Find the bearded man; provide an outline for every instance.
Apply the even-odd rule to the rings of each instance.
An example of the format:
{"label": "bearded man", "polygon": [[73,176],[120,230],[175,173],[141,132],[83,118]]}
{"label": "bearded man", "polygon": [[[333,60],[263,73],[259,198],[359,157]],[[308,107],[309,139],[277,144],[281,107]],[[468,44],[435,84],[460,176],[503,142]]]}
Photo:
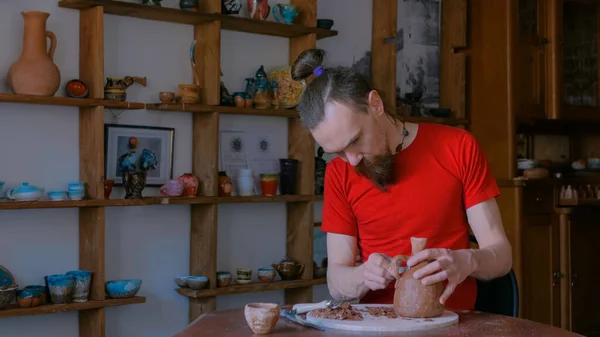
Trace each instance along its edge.
{"label": "bearded man", "polygon": [[[381,98],[364,77],[347,67],[323,67],[324,50],[310,49],[300,55],[291,70],[294,80],[310,79],[298,107],[302,121],[325,151],[337,155],[326,168],[322,228],[327,233],[328,272],[327,282],[333,298],[360,299],[364,303],[393,303],[393,276],[387,271],[391,255],[411,255],[410,237],[427,238],[429,248],[411,257],[406,264],[413,266],[424,260],[432,261],[413,275],[425,284],[444,282],[446,287],[439,301],[452,309],[473,310],[476,298],[476,279],[490,279],[506,275],[512,267],[511,247],[506,237],[496,200],[499,190],[484,154],[474,137],[465,130],[442,125],[422,123],[418,124],[404,122],[394,114],[386,112]],[[469,249],[469,226],[478,241],[479,249]],[[363,264],[354,266],[358,248]]]}

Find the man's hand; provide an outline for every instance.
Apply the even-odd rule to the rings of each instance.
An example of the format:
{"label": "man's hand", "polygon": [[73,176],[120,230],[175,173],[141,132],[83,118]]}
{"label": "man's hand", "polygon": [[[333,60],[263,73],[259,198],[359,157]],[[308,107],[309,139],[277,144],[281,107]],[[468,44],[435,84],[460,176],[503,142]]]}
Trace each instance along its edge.
{"label": "man's hand", "polygon": [[470,250],[429,249],[428,249],[426,249],[411,257],[406,264],[411,267],[423,261],[434,260],[413,274],[415,279],[422,279],[422,283],[426,285],[432,284],[443,281],[447,279],[448,283],[445,290],[440,298],[440,303],[444,304],[450,295],[454,292],[455,288],[469,276],[476,267],[473,263],[472,254]]}
{"label": "man's hand", "polygon": [[376,253],[372,253],[369,257],[367,261],[363,264],[364,278],[364,283],[370,290],[374,290],[385,289],[391,281],[395,279],[387,270],[391,261],[391,257],[384,254]]}

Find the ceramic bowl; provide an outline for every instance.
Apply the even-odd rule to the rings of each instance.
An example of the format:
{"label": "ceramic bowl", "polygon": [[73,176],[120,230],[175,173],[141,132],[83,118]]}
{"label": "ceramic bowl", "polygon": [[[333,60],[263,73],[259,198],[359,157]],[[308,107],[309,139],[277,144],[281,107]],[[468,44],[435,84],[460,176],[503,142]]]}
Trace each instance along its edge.
{"label": "ceramic bowl", "polygon": [[172,103],[175,99],[175,93],[173,92],[160,92],[159,95],[160,101],[165,104]]}
{"label": "ceramic bowl", "polygon": [[140,289],[142,283],[142,279],[126,279],[122,280],[113,280],[105,282],[105,288],[107,295],[111,298],[129,298],[133,297],[137,294]]}
{"label": "ceramic bowl", "polygon": [[191,289],[196,290],[200,290],[205,288],[208,282],[208,278],[201,276],[187,276],[185,279],[187,284]]}
{"label": "ceramic bowl", "polygon": [[280,315],[280,310],[278,305],[273,303],[250,303],[245,306],[244,313],[247,323],[251,329],[256,334],[270,334],[273,330],[279,319]]}
{"label": "ceramic bowl", "polygon": [[49,191],[48,193],[49,199],[53,201],[57,201],[68,200],[69,198],[67,192],[68,191]]}
{"label": "ceramic bowl", "polygon": [[41,292],[36,289],[29,289],[25,288],[17,291],[17,301],[20,307],[25,308],[37,307],[37,306],[41,305]]}
{"label": "ceramic bowl", "polygon": [[35,293],[39,293],[40,301],[40,305],[43,305],[47,303],[47,294],[48,290],[47,287],[40,285],[29,285],[24,288],[32,291]]}
{"label": "ceramic bowl", "polygon": [[65,86],[65,90],[66,94],[68,97],[77,98],[85,98],[87,97],[89,93],[87,85],[82,81],[78,79],[74,79],[69,81],[68,81]]}
{"label": "ceramic bowl", "polygon": [[84,191],[85,189],[85,183],[83,182],[74,182],[68,184],[68,190],[69,192],[80,191]]}
{"label": "ceramic bowl", "polygon": [[330,19],[317,19],[317,28],[326,29],[331,29],[334,23],[334,20]]}
{"label": "ceramic bowl", "polygon": [[258,274],[257,276],[260,282],[271,282],[275,279],[276,275],[276,272],[274,268],[270,267],[268,268],[259,268],[258,270]]}
{"label": "ceramic bowl", "polygon": [[14,301],[17,293],[18,286],[14,286],[9,288],[4,289],[0,289],[0,309],[2,309],[6,307]]}
{"label": "ceramic bowl", "polygon": [[232,280],[232,276],[230,272],[224,271],[218,271],[217,274],[217,287],[226,287],[230,285]]}
{"label": "ceramic bowl", "polygon": [[185,275],[184,277],[177,277],[175,278],[175,282],[179,287],[183,288],[187,288],[189,287],[186,280],[186,279]]}
{"label": "ceramic bowl", "polygon": [[322,278],[326,277],[327,269],[327,267],[318,267],[314,269],[313,273],[313,277],[316,278]]}
{"label": "ceramic bowl", "polygon": [[82,200],[84,196],[84,191],[69,191],[68,193],[70,201],[71,200]]}

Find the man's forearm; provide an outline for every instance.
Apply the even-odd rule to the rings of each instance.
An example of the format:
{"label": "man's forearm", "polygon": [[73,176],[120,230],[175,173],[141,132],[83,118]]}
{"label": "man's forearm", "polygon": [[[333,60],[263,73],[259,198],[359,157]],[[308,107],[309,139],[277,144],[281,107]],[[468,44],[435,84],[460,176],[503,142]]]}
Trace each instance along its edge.
{"label": "man's forearm", "polygon": [[494,244],[478,249],[469,249],[471,262],[473,269],[470,275],[478,279],[488,280],[506,275],[510,270],[512,266],[512,249],[510,243],[507,242]]}
{"label": "man's forearm", "polygon": [[333,265],[331,264],[328,266],[327,279],[328,288],[331,295],[334,299],[345,299],[350,300],[362,298],[369,290],[364,283],[363,269],[362,265],[357,267],[344,266],[340,265]]}

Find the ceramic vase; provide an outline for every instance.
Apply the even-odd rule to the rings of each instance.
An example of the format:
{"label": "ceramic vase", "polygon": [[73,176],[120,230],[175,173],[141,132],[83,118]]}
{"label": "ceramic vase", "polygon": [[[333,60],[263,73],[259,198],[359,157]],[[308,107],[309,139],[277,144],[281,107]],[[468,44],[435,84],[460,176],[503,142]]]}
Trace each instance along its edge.
{"label": "ceramic vase", "polygon": [[143,171],[144,172],[123,172],[123,185],[126,192],[125,199],[143,199],[142,190],[145,188],[147,172]]}
{"label": "ceramic vase", "polygon": [[[24,20],[23,48],[20,58],[14,62],[9,70],[7,77],[8,84],[13,93],[23,95],[53,96],[59,88],[61,79],[60,71],[53,61],[54,53],[56,46],[56,38],[54,33],[46,30],[46,22],[50,14],[45,12],[33,11],[21,13]],[[46,39],[50,39],[50,45],[49,50],[47,44]]]}
{"label": "ceramic vase", "polygon": [[292,195],[296,194],[296,183],[297,169],[298,161],[294,159],[280,159],[280,171],[281,169],[280,178],[280,193],[283,195]]}
{"label": "ceramic vase", "polygon": [[190,173],[186,173],[181,176],[177,179],[179,180],[183,183],[184,187],[183,192],[183,196],[191,197],[195,197],[197,194],[199,182],[197,178],[193,175]]}

